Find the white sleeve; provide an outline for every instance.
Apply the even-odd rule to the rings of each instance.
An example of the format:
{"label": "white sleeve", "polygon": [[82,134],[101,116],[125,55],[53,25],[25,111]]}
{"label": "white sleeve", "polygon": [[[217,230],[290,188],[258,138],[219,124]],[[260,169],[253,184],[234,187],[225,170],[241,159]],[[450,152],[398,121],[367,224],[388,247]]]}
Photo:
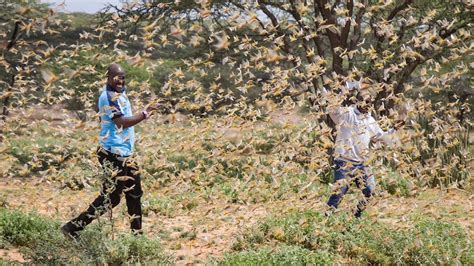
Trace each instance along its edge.
{"label": "white sleeve", "polygon": [[372,124],[371,122],[369,129],[373,138],[378,141],[382,141],[386,144],[390,146],[398,146],[399,144],[399,140],[397,136],[396,137],[396,132],[393,128],[387,131],[383,131],[375,120],[374,119]]}

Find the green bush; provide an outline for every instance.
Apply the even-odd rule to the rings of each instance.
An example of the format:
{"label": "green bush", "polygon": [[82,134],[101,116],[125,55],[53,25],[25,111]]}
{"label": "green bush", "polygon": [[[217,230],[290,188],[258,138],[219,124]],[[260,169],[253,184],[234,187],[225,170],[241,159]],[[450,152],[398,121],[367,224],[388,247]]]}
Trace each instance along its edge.
{"label": "green bush", "polygon": [[266,220],[262,223],[257,228],[246,233],[234,244],[233,249],[238,250],[253,248],[267,241],[271,241],[276,240],[288,245],[296,245],[310,249],[318,249],[320,248],[329,249],[330,245],[328,236],[333,234],[333,230],[328,226],[323,226],[323,223],[327,223],[321,215],[313,211],[307,211],[301,212],[297,211],[293,211],[281,217],[272,217]]}
{"label": "green bush", "polygon": [[126,263],[159,264],[171,264],[173,261],[172,257],[164,253],[158,240],[154,239],[150,239],[142,235],[138,236],[127,233],[119,234],[115,239],[111,239],[110,234],[103,225],[92,225],[82,232],[78,241],[73,241],[65,238],[60,231],[60,223],[52,220],[41,217],[35,214],[25,214],[19,211],[13,211],[2,208],[0,211],[0,238],[4,244],[9,244],[20,247],[20,250],[27,260],[35,264],[112,264],[116,265]]}
{"label": "green bush", "polygon": [[172,155],[168,157],[168,160],[174,164],[175,172],[178,172],[186,170],[193,170],[197,165],[197,159],[195,158],[191,158],[187,156],[183,155]]}
{"label": "green bush", "polygon": [[[150,239],[145,236],[138,236],[128,233],[119,234],[114,240],[110,239],[106,231],[96,226],[89,229],[82,233],[77,245],[80,253],[81,262],[89,264],[112,264],[114,265],[126,263],[138,263],[155,264],[159,262],[161,264],[172,264],[172,257],[163,253],[162,247],[158,240]],[[75,261],[68,261],[69,258],[62,259],[69,262]],[[45,260],[40,262],[50,263]]]}
{"label": "green bush", "polygon": [[380,186],[383,190],[385,190],[392,195],[400,196],[405,197],[410,196],[410,192],[412,188],[412,186],[409,181],[405,178],[402,177],[393,171],[389,170],[387,170],[387,175],[385,178],[381,178],[381,181],[379,182]]}
{"label": "green bush", "polygon": [[[128,233],[119,234],[116,238],[112,240],[107,232],[98,226],[92,226],[81,233],[80,239],[76,242],[70,240],[66,241],[62,235],[55,233],[48,238],[43,238],[36,242],[34,246],[22,249],[26,258],[35,263],[46,264],[90,264],[115,265],[135,263],[153,263],[172,264],[172,257],[164,253],[158,240],[149,239],[144,236],[138,236]],[[59,232],[58,228],[55,232]]]}
{"label": "green bush", "polygon": [[[443,138],[433,138],[432,135],[440,131],[431,120],[425,117],[419,116],[417,121],[421,127],[421,131],[422,135],[412,140],[417,149],[418,153],[408,154],[414,158],[410,159],[414,162],[419,161],[428,175],[424,173],[418,173],[416,177],[422,177],[429,176],[428,180],[425,178],[417,180],[422,185],[429,185],[430,187],[445,186],[456,184],[462,187],[469,186],[469,181],[471,174],[469,166],[470,156],[468,156],[471,146],[469,141],[469,137],[472,131],[471,126],[468,124],[456,132],[448,134],[443,134]],[[427,167],[429,162],[435,159],[440,161],[443,166],[448,165],[451,167]],[[437,114],[442,117],[443,114]]]}
{"label": "green bush", "polygon": [[36,137],[33,142],[30,138],[16,139],[10,141],[10,151],[13,156],[18,159],[20,164],[30,164],[32,171],[40,171],[45,170],[51,167],[58,167],[67,157],[71,156],[72,150],[59,139],[51,136],[46,136],[44,137]]}
{"label": "green bush", "polygon": [[462,229],[459,225],[440,221],[423,219],[417,223],[414,229],[410,230],[408,235],[412,240],[412,247],[409,249],[408,254],[407,263],[417,264],[421,263],[438,264],[450,264],[454,262],[457,263],[470,260],[469,265],[473,265],[474,260],[472,254],[473,249],[472,245],[472,241],[468,236],[467,232]]}
{"label": "green bush", "polygon": [[471,263],[473,259],[471,238],[458,224],[429,219],[413,217],[411,221],[414,225],[407,229],[393,228],[385,223],[354,219],[350,220],[344,216],[326,218],[313,211],[293,211],[280,217],[271,217],[263,221],[258,227],[254,228],[243,234],[234,245],[233,249],[238,251],[255,250],[262,246],[283,245],[298,246],[309,251],[324,251],[335,256],[340,255],[352,261],[367,264],[450,264]]}
{"label": "green bush", "polygon": [[469,249],[462,255],[461,260],[461,264],[466,265],[474,265],[474,244],[471,243],[471,245]]}
{"label": "green bush", "polygon": [[57,229],[59,223],[55,223],[42,218],[34,214],[25,214],[18,211],[13,211],[2,208],[0,208],[0,237],[3,242],[7,242],[19,246],[30,246],[35,244],[39,239],[43,238],[51,231]]}
{"label": "green bush", "polygon": [[233,203],[237,203],[239,200],[239,190],[235,183],[227,182],[221,184],[221,189],[225,196],[226,195],[227,197],[229,202]]}
{"label": "green bush", "polygon": [[277,251],[273,251],[268,249],[245,251],[227,255],[221,260],[216,263],[218,265],[283,265],[332,265],[332,256],[326,252],[322,251],[312,251],[296,246],[283,246]]}
{"label": "green bush", "polygon": [[352,256],[365,263],[388,264],[446,264],[459,263],[463,260],[467,260],[468,253],[467,252],[471,247],[471,241],[466,233],[459,225],[440,221],[423,219],[415,221],[415,227],[405,230],[395,230],[383,224],[377,223],[362,223],[355,225],[347,236],[347,241],[344,242],[344,247],[347,251],[348,256]]}
{"label": "green bush", "polygon": [[10,261],[6,259],[2,258],[0,258],[0,265],[2,266],[6,265],[4,266],[20,265],[22,265],[22,264],[16,261]]}

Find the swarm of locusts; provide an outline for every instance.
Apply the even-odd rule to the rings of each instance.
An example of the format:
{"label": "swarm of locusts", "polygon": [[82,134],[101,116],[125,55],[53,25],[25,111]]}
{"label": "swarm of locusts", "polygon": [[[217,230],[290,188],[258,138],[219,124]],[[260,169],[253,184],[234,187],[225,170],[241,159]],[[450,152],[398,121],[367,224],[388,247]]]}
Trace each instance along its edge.
{"label": "swarm of locusts", "polygon": [[[165,153],[146,154],[147,176],[172,175],[183,183],[194,182],[209,186],[200,176],[221,176],[246,180],[249,188],[254,179],[271,178],[276,186],[285,180],[301,173],[318,178],[331,167],[337,128],[327,114],[331,107],[348,105],[353,95],[345,89],[347,82],[360,81],[367,85],[372,96],[368,109],[384,131],[403,123],[395,133],[399,143],[389,147],[374,142],[367,160],[372,165],[375,176],[388,178],[393,173],[415,186],[472,187],[472,150],[469,146],[471,119],[473,56],[472,28],[474,19],[472,1],[366,1],[292,0],[164,1],[128,1],[120,6],[110,5],[97,15],[91,27],[78,32],[74,42],[54,44],[53,40],[72,27],[72,22],[58,11],[61,7],[12,1],[2,2],[0,25],[1,50],[0,65],[0,98],[2,106],[0,157],[10,165],[0,170],[3,176],[30,175],[39,167],[43,176],[55,176],[60,172],[54,162],[91,160],[89,146],[82,144],[91,140],[69,138],[76,131],[89,132],[90,138],[96,138],[97,124],[96,99],[105,81],[105,69],[112,62],[122,63],[129,70],[138,69],[139,74],[127,76],[128,96],[139,106],[159,102],[166,106],[162,116],[171,117],[168,122],[173,123],[177,115],[188,116],[195,139],[184,137],[179,145],[171,146],[148,131],[139,137],[140,147],[155,147],[176,155],[188,151],[199,153],[212,165],[198,164],[188,171],[165,172],[160,170],[175,166]],[[27,118],[38,114],[38,106],[65,106],[74,102],[82,120],[74,120],[54,131],[55,137],[70,139],[68,145],[54,147],[56,153],[46,156],[40,147],[29,151],[31,160],[22,164],[8,151],[12,140],[22,134],[34,139],[37,134],[35,124]],[[154,82],[157,71],[168,62],[159,55],[166,50],[176,56],[178,62],[159,85]],[[279,129],[269,129],[273,113],[297,113],[303,118],[297,121],[285,121]],[[81,153],[56,152],[76,144]],[[229,131],[242,134],[236,141],[228,138]],[[229,169],[238,169],[239,175],[229,175]],[[77,169],[76,176],[84,169]]]}

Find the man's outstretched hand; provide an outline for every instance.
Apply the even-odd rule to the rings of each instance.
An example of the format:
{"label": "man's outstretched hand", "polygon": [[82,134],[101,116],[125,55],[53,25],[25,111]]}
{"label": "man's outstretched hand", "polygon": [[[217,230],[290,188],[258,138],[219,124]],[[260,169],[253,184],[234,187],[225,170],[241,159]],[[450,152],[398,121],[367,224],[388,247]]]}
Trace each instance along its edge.
{"label": "man's outstretched hand", "polygon": [[156,103],[156,105],[154,104],[150,104],[148,105],[147,105],[145,109],[148,114],[151,115],[156,111],[160,108],[159,107]]}
{"label": "man's outstretched hand", "polygon": [[169,106],[168,106],[162,101],[155,101],[147,105],[145,109],[148,114],[150,115],[154,113],[155,112],[164,113],[168,111],[169,110]]}

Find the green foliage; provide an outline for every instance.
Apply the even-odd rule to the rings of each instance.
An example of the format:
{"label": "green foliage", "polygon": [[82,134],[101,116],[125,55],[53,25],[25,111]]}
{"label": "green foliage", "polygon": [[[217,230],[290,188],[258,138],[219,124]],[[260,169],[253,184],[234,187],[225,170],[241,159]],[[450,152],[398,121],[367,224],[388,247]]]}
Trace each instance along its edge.
{"label": "green foliage", "polygon": [[313,211],[294,211],[280,217],[271,217],[267,219],[257,227],[243,234],[234,245],[233,249],[239,251],[245,250],[249,251],[255,250],[259,252],[259,247],[271,246],[276,240],[277,246],[286,245],[297,246],[308,251],[326,252],[334,257],[341,256],[360,263],[377,264],[441,264],[464,263],[472,261],[472,241],[466,232],[457,224],[423,218],[413,217],[414,226],[407,229],[394,229],[384,223],[361,220],[349,220],[346,216],[326,218]]}
{"label": "green foliage", "polygon": [[79,29],[86,28],[90,27],[93,23],[90,22],[93,21],[97,18],[95,15],[79,12],[73,12],[71,13],[59,13],[58,15],[59,17],[70,25],[71,29]]}
{"label": "green foliage", "polygon": [[57,223],[51,222],[34,214],[24,214],[18,211],[11,211],[0,207],[0,239],[5,242],[20,246],[33,245],[41,238],[46,238],[48,233],[57,229],[59,224]]}
{"label": "green foliage", "polygon": [[333,265],[332,256],[326,252],[322,251],[312,251],[296,246],[281,246],[277,251],[268,249],[264,249],[256,251],[252,250],[227,255],[221,260],[216,262],[217,265],[229,266],[234,265]]}
{"label": "green foliage", "polygon": [[410,230],[406,237],[411,239],[406,242],[411,242],[412,247],[408,249],[407,262],[411,264],[418,264],[425,263],[434,264],[438,263],[445,264],[449,264],[452,262],[471,262],[466,264],[472,264],[472,240],[469,237],[466,231],[462,229],[459,225],[435,220],[421,219],[414,228]]}
{"label": "green foliage", "polygon": [[[468,181],[470,180],[471,172],[469,168],[469,160],[472,160],[470,153],[469,135],[473,133],[469,125],[454,132],[447,131],[448,125],[443,123],[440,126],[439,121],[432,121],[425,117],[419,116],[418,121],[421,130],[421,137],[415,138],[414,143],[416,151],[413,155],[413,161],[418,161],[427,168],[423,169],[430,178],[428,179],[419,180],[420,186],[428,185],[432,187],[441,186],[448,186],[452,184],[457,184],[461,186],[469,186]],[[452,123],[457,123],[457,121],[452,121]]]}
{"label": "green foliage", "polygon": [[82,233],[79,242],[77,243],[80,253],[81,262],[99,264],[109,264],[138,263],[155,264],[153,263],[171,264],[172,259],[169,255],[164,254],[161,245],[159,241],[142,236],[138,236],[131,234],[119,234],[115,239],[111,240],[107,234],[108,232],[101,228],[95,227],[87,230]]}
{"label": "green foliage", "polygon": [[402,177],[395,172],[393,171],[387,171],[387,176],[377,180],[381,180],[378,183],[382,189],[386,191],[392,195],[401,196],[405,197],[410,196],[412,186],[408,180]]}
{"label": "green foliage", "polygon": [[22,265],[22,264],[16,261],[10,261],[6,259],[2,258],[0,258],[0,265],[3,266],[21,265]]}
{"label": "green foliage", "polygon": [[344,244],[351,256],[357,257],[361,260],[368,263],[395,264],[444,264],[459,263],[466,260],[468,255],[467,250],[471,248],[471,240],[466,233],[459,225],[445,222],[425,219],[418,219],[414,227],[407,230],[393,230],[382,224],[359,224],[352,229],[352,234],[347,235],[347,242]]}
{"label": "green foliage", "polygon": [[196,159],[189,156],[178,154],[180,155],[172,155],[168,157],[168,160],[173,163],[174,167],[174,171],[177,172],[185,170],[191,170],[195,168],[197,164]]}
{"label": "green foliage", "polygon": [[163,215],[167,217],[172,217],[176,216],[176,204],[177,204],[176,200],[172,199],[168,197],[153,197],[143,202],[143,211],[145,215],[149,213],[149,212],[153,212],[157,214]]}
{"label": "green foliage", "polygon": [[[84,156],[89,156],[89,145],[85,140],[90,136],[82,132],[78,132],[63,137],[61,129],[55,129],[51,133],[51,129],[42,125],[35,125],[35,131],[30,131],[22,128],[15,132],[10,132],[8,140],[5,144],[5,154],[12,157],[13,164],[9,165],[11,173],[17,176],[27,176],[40,174],[44,171],[57,171],[61,174],[51,176],[52,179],[61,181],[69,187],[80,188],[84,188],[84,183],[88,177],[94,175],[90,166],[89,162],[82,160],[77,163],[77,158]],[[86,175],[78,170],[83,170],[89,173]]]}
{"label": "green foliage", "polygon": [[223,183],[221,186],[222,192],[227,196],[229,200],[228,201],[233,203],[237,203],[239,200],[239,190],[235,185],[234,183]]}
{"label": "green foliage", "polygon": [[40,171],[45,170],[51,167],[57,167],[63,162],[66,157],[71,155],[72,153],[71,147],[69,147],[60,139],[49,136],[43,136],[32,141],[26,138],[13,140],[10,142],[11,146],[10,153],[16,158],[17,158],[20,164],[29,164],[32,171]]}
{"label": "green foliage", "polygon": [[161,94],[161,89],[162,87],[168,79],[171,74],[179,67],[183,65],[181,61],[180,60],[166,59],[167,60],[163,60],[161,64],[157,66],[157,67],[152,74],[153,74],[153,78],[152,87],[155,93],[160,94]]}
{"label": "green foliage", "polygon": [[320,214],[313,211],[300,212],[294,211],[280,218],[273,217],[266,220],[255,230],[243,235],[234,245],[234,249],[238,250],[252,248],[259,244],[263,243],[268,239],[272,239],[277,240],[289,245],[298,245],[310,249],[323,248],[328,248],[330,244],[325,236],[333,234],[330,226],[320,226],[325,222],[327,222]]}
{"label": "green foliage", "polygon": [[73,241],[66,238],[60,231],[60,223],[56,221],[39,216],[35,214],[26,214],[19,211],[14,211],[2,208],[0,210],[0,238],[4,244],[10,244],[15,246],[19,246],[22,252],[29,261],[35,264],[109,264],[151,263],[171,264],[173,260],[170,256],[164,253],[158,240],[148,238],[142,235],[122,234],[118,235],[115,239],[110,239],[110,233],[99,225],[89,227],[82,233],[78,241]]}

